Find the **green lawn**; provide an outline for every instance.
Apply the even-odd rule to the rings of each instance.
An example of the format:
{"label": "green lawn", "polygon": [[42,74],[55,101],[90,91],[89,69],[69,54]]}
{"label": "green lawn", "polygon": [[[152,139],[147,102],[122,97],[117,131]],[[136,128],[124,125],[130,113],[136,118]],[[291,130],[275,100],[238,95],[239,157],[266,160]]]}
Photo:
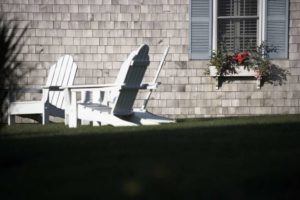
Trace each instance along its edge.
{"label": "green lawn", "polygon": [[220,119],[188,120],[169,125],[121,128],[105,127],[93,127],[83,126],[76,129],[69,129],[61,124],[53,124],[44,126],[23,124],[10,127],[2,127],[0,135],[0,199],[6,200],[19,199],[37,199],[41,200],[52,199],[144,199],[154,200],[165,199],[234,199],[300,199],[300,115],[286,115],[282,116],[249,117]]}

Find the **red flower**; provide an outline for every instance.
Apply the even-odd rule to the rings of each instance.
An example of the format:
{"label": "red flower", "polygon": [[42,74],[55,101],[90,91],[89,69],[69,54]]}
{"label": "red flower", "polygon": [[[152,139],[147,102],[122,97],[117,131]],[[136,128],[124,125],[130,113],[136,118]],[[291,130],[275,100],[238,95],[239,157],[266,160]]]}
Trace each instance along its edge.
{"label": "red flower", "polygon": [[243,63],[247,58],[250,54],[248,53],[250,52],[246,51],[244,52],[236,53],[233,58],[238,64],[243,64]]}

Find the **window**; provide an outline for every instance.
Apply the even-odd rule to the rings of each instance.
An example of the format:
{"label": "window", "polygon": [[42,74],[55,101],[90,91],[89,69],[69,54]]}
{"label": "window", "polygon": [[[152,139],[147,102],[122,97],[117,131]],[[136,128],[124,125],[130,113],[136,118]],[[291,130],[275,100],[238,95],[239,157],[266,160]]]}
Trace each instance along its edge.
{"label": "window", "polygon": [[190,59],[209,59],[212,50],[216,50],[218,43],[222,42],[230,52],[234,52],[254,47],[262,42],[265,42],[270,45],[274,45],[277,49],[277,53],[271,54],[270,57],[278,59],[287,58],[288,56],[288,0],[190,0]]}
{"label": "window", "polygon": [[259,20],[257,5],[257,0],[222,0],[218,2],[218,12],[216,21],[217,23],[217,44],[222,43],[226,47],[227,51],[232,52],[240,51],[246,49],[255,47],[257,44],[258,18]]}

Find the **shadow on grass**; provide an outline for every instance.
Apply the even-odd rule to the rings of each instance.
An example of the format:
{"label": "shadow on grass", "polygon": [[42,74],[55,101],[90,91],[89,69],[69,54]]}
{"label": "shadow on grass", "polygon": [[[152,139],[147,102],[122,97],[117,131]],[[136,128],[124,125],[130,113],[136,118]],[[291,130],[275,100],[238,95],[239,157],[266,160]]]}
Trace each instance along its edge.
{"label": "shadow on grass", "polygon": [[[1,169],[0,169],[2,197],[6,199],[18,199],[25,196],[29,199],[294,199],[300,197],[298,189],[300,185],[299,159],[300,153],[300,130],[299,123],[285,123],[236,125],[203,126],[187,126],[183,123],[176,126],[115,129],[115,133],[98,133],[44,137],[6,137],[0,140]],[[110,127],[106,129],[98,128],[90,131],[111,131]],[[67,129],[76,131],[77,129]]]}

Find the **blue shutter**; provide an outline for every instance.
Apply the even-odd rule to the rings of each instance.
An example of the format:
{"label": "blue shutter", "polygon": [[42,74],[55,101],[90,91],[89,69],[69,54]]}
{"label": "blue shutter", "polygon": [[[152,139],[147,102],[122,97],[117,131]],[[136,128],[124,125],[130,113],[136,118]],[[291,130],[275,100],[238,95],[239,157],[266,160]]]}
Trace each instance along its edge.
{"label": "blue shutter", "polygon": [[277,52],[273,53],[270,53],[270,58],[279,59],[289,58],[288,57],[288,0],[267,0],[266,17],[266,40],[268,45],[273,45],[277,48]]}
{"label": "blue shutter", "polygon": [[190,44],[190,58],[193,59],[209,59],[210,57],[211,52],[212,24],[212,0],[190,0],[190,36],[189,40]]}

